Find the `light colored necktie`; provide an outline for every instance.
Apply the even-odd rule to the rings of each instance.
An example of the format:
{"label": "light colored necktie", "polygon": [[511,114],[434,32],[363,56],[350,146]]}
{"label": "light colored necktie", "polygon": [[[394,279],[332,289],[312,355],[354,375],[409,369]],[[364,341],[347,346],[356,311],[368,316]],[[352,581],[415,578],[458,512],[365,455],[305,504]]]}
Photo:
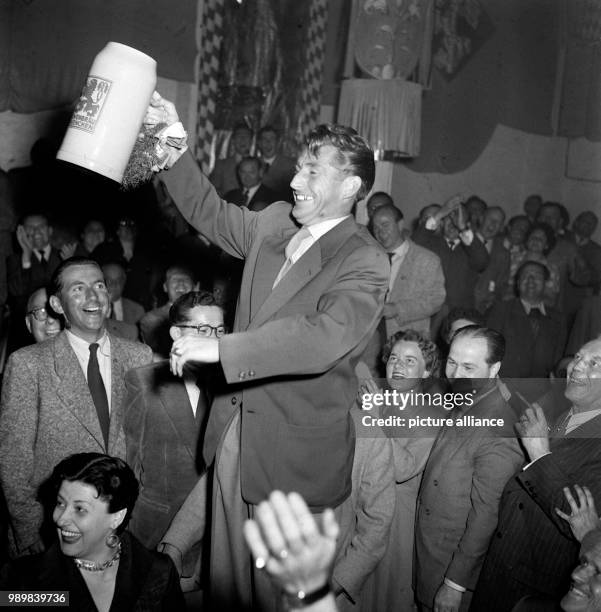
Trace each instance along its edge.
{"label": "light colored necktie", "polygon": [[307,228],[302,227],[291,239],[285,249],[286,260],[274,282],[273,289],[277,285],[289,270],[295,262],[291,258],[305,239],[311,236],[311,234]]}

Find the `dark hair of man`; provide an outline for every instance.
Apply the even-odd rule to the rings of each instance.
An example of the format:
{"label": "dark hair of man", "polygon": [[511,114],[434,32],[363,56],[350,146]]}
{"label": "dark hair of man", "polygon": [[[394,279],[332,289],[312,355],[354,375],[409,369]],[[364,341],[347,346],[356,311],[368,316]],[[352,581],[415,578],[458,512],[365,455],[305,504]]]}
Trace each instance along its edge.
{"label": "dark hair of man", "polygon": [[519,283],[519,280],[525,268],[533,266],[538,267],[543,273],[545,281],[548,281],[550,277],[550,271],[548,267],[543,263],[538,261],[530,260],[526,260],[517,269],[515,277],[517,282]]}
{"label": "dark hair of man", "polygon": [[538,222],[531,225],[530,229],[526,237],[526,244],[530,236],[534,231],[539,230],[543,231],[545,233],[547,242],[547,246],[543,254],[546,255],[555,247],[556,241],[555,234],[551,226],[546,223],[542,222]]}
{"label": "dark hair of man", "polygon": [[426,369],[430,372],[430,377],[435,377],[439,375],[440,359],[440,355],[439,350],[435,343],[431,341],[415,330],[403,330],[395,333],[388,339],[382,350],[382,359],[385,364],[387,362],[394,347],[399,341],[415,342],[422,353]]}
{"label": "dark hair of man", "polygon": [[511,227],[514,223],[521,222],[527,222],[529,226],[530,225],[530,221],[528,217],[525,215],[515,215],[509,219],[508,224],[507,222],[508,227]]}
{"label": "dark hair of man", "polygon": [[401,221],[404,217],[404,216],[401,210],[392,204],[383,204],[377,208],[374,212],[373,217],[382,213],[382,212],[386,212],[390,213],[393,217],[395,222]]}
{"label": "dark hair of man", "polygon": [[201,291],[192,291],[180,296],[172,305],[169,311],[169,319],[170,325],[175,325],[183,323],[189,319],[188,314],[193,308],[201,306],[214,306],[220,308],[215,299],[212,293],[203,290]]}
{"label": "dark hair of man", "polygon": [[49,216],[46,213],[34,210],[32,210],[23,215],[21,219],[21,223],[24,224],[28,218],[35,217],[39,217],[45,220],[47,225],[49,226],[51,225]]}
{"label": "dark hair of man", "polygon": [[260,171],[263,163],[261,159],[257,157],[251,156],[245,156],[245,157],[241,159],[237,166],[237,170],[239,171],[243,164],[248,163],[252,163],[256,165],[257,171]]}
{"label": "dark hair of man", "polygon": [[480,338],[486,340],[488,349],[486,363],[489,365],[502,361],[505,354],[505,338],[500,332],[484,326],[474,325],[469,325],[458,330],[453,337],[453,342],[462,337],[477,339]]}
{"label": "dark hair of man", "polygon": [[277,136],[278,136],[278,132],[277,131],[273,126],[269,125],[264,125],[266,126],[261,127],[259,131],[258,132],[258,138],[260,138],[263,134],[268,133],[273,133]]}
{"label": "dark hair of man", "polygon": [[486,214],[493,211],[499,211],[502,215],[504,221],[506,217],[506,215],[505,210],[500,206],[491,206],[486,209]]}
{"label": "dark hair of man", "polygon": [[375,169],[374,152],[365,140],[352,128],[336,124],[320,124],[309,133],[306,144],[307,148],[312,155],[317,157],[320,147],[328,145],[333,146],[337,151],[337,162],[339,167],[352,176],[358,176],[361,180],[361,185],[355,197],[355,202],[367,196],[373,185],[375,178]]}
{"label": "dark hair of man", "polygon": [[125,519],[117,529],[117,533],[121,533],[125,528],[137,499],[139,491],[139,484],[131,468],[122,459],[98,453],[79,453],[68,456],[55,466],[51,477],[52,489],[56,497],[63,481],[74,482],[79,481],[93,487],[97,490],[99,499],[108,503],[108,513],[114,513],[126,508],[127,512]]}
{"label": "dark hair of man", "polygon": [[387,192],[381,191],[380,191],[372,193],[369,198],[367,203],[371,202],[373,199],[378,198],[386,200],[386,204],[394,205],[394,202],[391,196]]}
{"label": "dark hair of man", "polygon": [[166,282],[170,273],[176,271],[185,274],[191,278],[194,283],[196,280],[195,274],[192,269],[182,264],[176,263],[169,266],[165,269],[164,277],[164,281]]}
{"label": "dark hair of man", "polygon": [[237,133],[242,131],[246,131],[252,138],[253,133],[251,129],[244,123],[240,122],[240,123],[235,124],[232,131],[232,136],[233,136]]}
{"label": "dark hair of man", "polygon": [[487,209],[487,204],[483,199],[476,195],[471,195],[466,201],[466,205],[467,205],[473,202],[478,203],[483,209]]}
{"label": "dark hair of man", "polygon": [[62,283],[62,276],[64,271],[69,268],[75,266],[84,266],[88,265],[97,267],[102,274],[102,270],[98,262],[90,258],[81,256],[74,256],[61,262],[52,275],[48,288],[48,294],[50,298],[51,294],[60,298],[60,294],[63,288]]}
{"label": "dark hair of man", "polygon": [[447,338],[453,323],[458,320],[463,319],[471,322],[475,325],[484,326],[485,322],[484,316],[477,310],[473,308],[454,307],[448,313],[443,322],[441,329],[441,334],[443,339]]}

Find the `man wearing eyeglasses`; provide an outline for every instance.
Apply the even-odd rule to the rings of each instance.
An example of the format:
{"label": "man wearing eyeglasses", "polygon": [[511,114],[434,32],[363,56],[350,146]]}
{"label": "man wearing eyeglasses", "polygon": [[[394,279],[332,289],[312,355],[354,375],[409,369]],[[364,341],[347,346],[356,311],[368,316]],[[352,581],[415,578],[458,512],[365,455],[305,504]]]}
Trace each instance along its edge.
{"label": "man wearing eyeglasses", "polygon": [[[186,364],[181,378],[171,374],[168,361],[161,361],[128,372],[125,379],[128,396],[124,425],[126,435],[127,461],[140,481],[140,494],[129,530],[147,547],[154,548],[160,543],[173,517],[204,471],[205,465],[202,456],[202,438],[215,385],[220,376],[215,366],[192,363]],[[210,338],[220,339],[226,332],[223,311],[218,305],[213,295],[205,291],[192,291],[177,298],[169,310],[170,332],[172,340],[185,337],[192,343]],[[181,573],[189,575],[199,557],[198,546],[182,559],[178,551],[166,550],[175,560]]]}
{"label": "man wearing eyeglasses", "polygon": [[26,326],[36,343],[42,342],[47,339],[56,335],[61,331],[61,327],[59,319],[55,318],[48,304],[48,298],[46,288],[40,288],[32,293],[28,300],[25,321]]}

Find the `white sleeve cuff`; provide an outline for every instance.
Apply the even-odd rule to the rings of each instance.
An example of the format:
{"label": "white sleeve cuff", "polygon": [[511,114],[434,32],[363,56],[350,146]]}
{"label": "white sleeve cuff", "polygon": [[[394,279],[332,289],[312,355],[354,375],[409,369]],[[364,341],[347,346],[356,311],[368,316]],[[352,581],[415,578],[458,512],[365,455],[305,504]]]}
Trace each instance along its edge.
{"label": "white sleeve cuff", "polygon": [[444,584],[462,593],[466,592],[466,588],[463,587],[457,584],[449,579],[445,577],[444,580]]}
{"label": "white sleeve cuff", "polygon": [[532,465],[537,461],[543,457],[547,455],[551,454],[551,450],[543,455],[525,465],[522,469],[522,471],[525,471]]}

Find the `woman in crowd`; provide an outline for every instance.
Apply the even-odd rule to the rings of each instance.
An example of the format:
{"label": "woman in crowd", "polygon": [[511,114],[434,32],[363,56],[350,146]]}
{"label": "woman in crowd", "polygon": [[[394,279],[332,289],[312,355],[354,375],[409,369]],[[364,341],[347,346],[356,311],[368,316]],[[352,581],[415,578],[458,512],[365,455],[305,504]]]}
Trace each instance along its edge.
{"label": "woman in crowd", "polygon": [[[384,410],[382,416],[394,415],[405,418],[406,427],[388,427],[387,432],[392,440],[395,476],[395,510],[386,553],[365,586],[362,603],[370,601],[370,605],[362,607],[375,612],[393,610],[400,612],[414,610],[412,582],[412,570],[414,527],[417,497],[423,471],[437,432],[439,428],[423,426],[409,426],[409,419],[429,417],[444,417],[446,412],[443,406],[430,405],[438,388],[431,379],[439,374],[439,353],[435,344],[416,331],[407,330],[398,332],[389,339],[383,350],[383,359],[386,364],[386,382],[389,387],[408,399],[407,404],[401,412],[400,406],[391,406]],[[429,388],[428,394],[423,393],[426,383]]]}
{"label": "woman in crowd", "polygon": [[56,502],[52,516],[58,538],[46,552],[12,561],[3,571],[0,581],[0,588],[12,590],[61,591],[69,592],[69,608],[80,611],[166,611],[184,610],[185,606],[176,570],[168,556],[147,550],[125,529],[138,495],[138,483],[130,467],[120,459],[96,453],[79,453],[66,458],[55,467],[48,487]]}

